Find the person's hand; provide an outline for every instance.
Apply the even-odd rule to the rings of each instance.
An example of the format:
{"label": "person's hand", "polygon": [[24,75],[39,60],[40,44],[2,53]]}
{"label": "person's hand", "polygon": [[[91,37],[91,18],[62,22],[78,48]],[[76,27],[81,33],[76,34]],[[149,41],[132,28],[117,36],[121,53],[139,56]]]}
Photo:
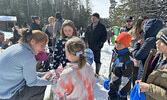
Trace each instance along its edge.
{"label": "person's hand", "polygon": [[143,92],[147,92],[148,90],[149,84],[147,83],[141,82],[141,81],[138,83],[140,87],[140,91]]}
{"label": "person's hand", "polygon": [[143,44],[145,42],[143,41],[145,40],[141,39],[137,41],[139,42],[137,43]]}
{"label": "person's hand", "polygon": [[51,36],[50,39],[53,39],[53,36]]}
{"label": "person's hand", "polygon": [[62,63],[56,70],[56,75],[60,75],[64,69],[62,65]]}
{"label": "person's hand", "polygon": [[51,76],[52,78],[52,72],[50,71],[46,72],[44,72],[43,75],[43,79],[44,79],[48,80]]}
{"label": "person's hand", "polygon": [[5,44],[8,45],[10,41],[9,39],[6,39]]}
{"label": "person's hand", "polygon": [[106,81],[105,79],[104,86],[104,87],[107,91],[108,90],[110,89],[109,84],[111,80],[110,79],[109,77]]}
{"label": "person's hand", "polygon": [[135,83],[137,83],[141,82],[141,80],[136,80]]}

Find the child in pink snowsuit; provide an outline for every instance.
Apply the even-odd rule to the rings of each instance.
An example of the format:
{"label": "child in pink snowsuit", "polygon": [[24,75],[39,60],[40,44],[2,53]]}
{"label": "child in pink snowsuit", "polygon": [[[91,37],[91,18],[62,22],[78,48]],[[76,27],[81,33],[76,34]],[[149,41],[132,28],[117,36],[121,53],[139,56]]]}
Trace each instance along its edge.
{"label": "child in pink snowsuit", "polygon": [[54,85],[53,88],[54,93],[56,93],[59,97],[62,100],[93,100],[94,98],[93,87],[95,84],[95,78],[94,74],[93,69],[90,65],[91,64],[86,63],[85,52],[85,45],[83,40],[77,37],[74,37],[72,38],[66,42],[65,47],[66,56],[70,63],[67,63],[67,64],[63,71],[60,75],[60,77]]}

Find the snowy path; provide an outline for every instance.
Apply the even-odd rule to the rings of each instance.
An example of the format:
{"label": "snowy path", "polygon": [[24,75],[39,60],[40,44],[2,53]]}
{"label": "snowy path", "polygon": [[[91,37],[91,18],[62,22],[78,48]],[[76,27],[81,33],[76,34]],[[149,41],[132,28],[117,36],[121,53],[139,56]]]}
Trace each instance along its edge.
{"label": "snowy path", "polygon": [[[107,100],[108,95],[107,93],[108,91],[104,89],[103,85],[104,81],[108,78],[109,72],[109,67],[111,59],[112,51],[112,50],[114,46],[115,45],[110,45],[110,47],[106,41],[101,51],[101,61],[102,65],[100,71],[100,75],[102,75],[98,78],[100,79],[96,79],[96,83],[93,90],[94,90],[94,94],[95,98],[94,100]],[[95,64],[93,64],[93,68],[95,69]]]}

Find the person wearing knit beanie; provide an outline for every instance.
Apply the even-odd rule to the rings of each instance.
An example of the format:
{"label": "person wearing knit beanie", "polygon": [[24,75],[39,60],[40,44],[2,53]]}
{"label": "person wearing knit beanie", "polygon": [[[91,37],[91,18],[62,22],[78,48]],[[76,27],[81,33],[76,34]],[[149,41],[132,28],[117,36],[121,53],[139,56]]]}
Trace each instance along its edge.
{"label": "person wearing knit beanie", "polygon": [[[157,39],[158,39],[162,40],[165,44],[167,47],[167,28],[163,28],[165,29],[160,30],[158,34],[157,35]],[[158,35],[159,35],[159,36],[158,37]]]}
{"label": "person wearing knit beanie", "polygon": [[102,23],[101,24],[99,20],[100,16],[98,13],[94,13],[93,15],[92,13],[91,20],[91,24],[89,24],[86,30],[85,35],[85,40],[86,40],[88,44],[90,49],[93,51],[95,64],[96,65],[95,72],[95,76],[98,78],[100,75],[99,74],[101,66],[101,50],[107,38],[107,32],[105,27]]}
{"label": "person wearing knit beanie", "polygon": [[128,47],[131,41],[131,35],[125,32],[121,32],[117,37],[115,41],[115,48],[111,51],[113,51],[111,60],[110,65],[109,71],[109,75],[108,79],[104,82],[104,88],[108,90],[109,90],[108,95],[108,100],[126,100],[129,93],[131,89],[131,80],[133,75],[133,69],[134,65],[132,56],[130,52],[129,51]]}
{"label": "person wearing knit beanie", "polygon": [[94,13],[94,15],[93,13],[91,18],[94,28],[98,25],[100,16],[98,13]]}
{"label": "person wearing knit beanie", "polygon": [[[131,41],[131,35],[125,32],[121,32],[123,33],[120,33],[117,37],[115,41],[116,44],[117,42],[123,45],[125,46],[123,47],[127,48],[129,45]],[[116,46],[117,51],[119,49],[117,45]],[[122,47],[121,49],[123,49]]]}
{"label": "person wearing knit beanie", "polygon": [[100,17],[101,16],[97,13],[95,13],[91,15],[94,16],[99,19]]}

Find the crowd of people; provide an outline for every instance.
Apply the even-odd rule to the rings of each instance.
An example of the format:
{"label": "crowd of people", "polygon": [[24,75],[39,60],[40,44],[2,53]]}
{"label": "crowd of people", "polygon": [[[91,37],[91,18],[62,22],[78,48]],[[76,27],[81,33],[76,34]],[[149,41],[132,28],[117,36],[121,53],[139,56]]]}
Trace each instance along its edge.
{"label": "crowd of people", "polygon": [[[120,33],[116,36],[112,27],[107,31],[104,25],[100,21],[100,15],[97,13],[92,14],[91,19],[92,23],[86,28],[84,33],[80,28],[79,34],[72,20],[62,18],[61,13],[57,12],[55,15],[56,19],[52,16],[47,19],[49,24],[42,28],[40,25],[40,17],[36,16],[31,16],[32,22],[30,26],[26,24],[24,28],[20,28],[16,25],[13,29],[13,37],[10,39],[4,40],[4,33],[0,33],[0,46],[3,52],[0,52],[0,74],[1,78],[0,83],[0,100],[43,100],[45,90],[47,85],[52,85],[53,94],[58,96],[60,100],[93,100],[94,98],[93,88],[95,84],[95,80],[100,77],[100,69],[103,62],[100,61],[101,55],[101,50],[107,39],[109,46],[111,39],[115,46],[112,52],[112,58],[109,67],[109,74],[107,79],[104,83],[104,88],[108,90],[108,100],[127,100],[127,96],[131,93],[132,86],[138,84],[141,92],[144,92],[146,96],[146,100],[167,100],[166,90],[167,86],[165,83],[167,79],[167,64],[167,28],[162,29],[163,27],[163,22],[159,19],[150,19],[146,16],[140,16],[134,23],[134,18],[131,16],[127,18],[125,27],[121,28]],[[92,63],[95,62],[95,71],[93,71]],[[10,41],[12,45],[8,45]]]}
{"label": "crowd of people", "polygon": [[[167,33],[166,28],[162,29],[163,27],[163,22],[159,19],[150,19],[146,16],[139,16],[134,26],[129,30],[130,26],[132,22],[132,17],[130,17],[125,21],[127,22],[125,28],[122,29],[117,37],[115,41],[115,47],[113,51],[110,67],[109,72],[109,78],[104,82],[104,86],[108,91],[109,89],[108,95],[109,95],[108,99],[111,100],[127,100],[127,97],[131,91],[131,79],[133,84],[134,86],[135,84],[139,85],[139,90],[136,92],[139,98],[137,99],[156,100],[166,100],[166,86],[167,85],[163,84],[166,80],[165,75],[166,77],[166,70],[167,66],[166,57],[166,51],[165,49],[167,45],[166,46]],[[140,92],[144,92],[145,93],[145,97],[144,98],[140,97]],[[132,97],[131,100],[137,100]],[[130,58],[127,58],[129,54]]]}

